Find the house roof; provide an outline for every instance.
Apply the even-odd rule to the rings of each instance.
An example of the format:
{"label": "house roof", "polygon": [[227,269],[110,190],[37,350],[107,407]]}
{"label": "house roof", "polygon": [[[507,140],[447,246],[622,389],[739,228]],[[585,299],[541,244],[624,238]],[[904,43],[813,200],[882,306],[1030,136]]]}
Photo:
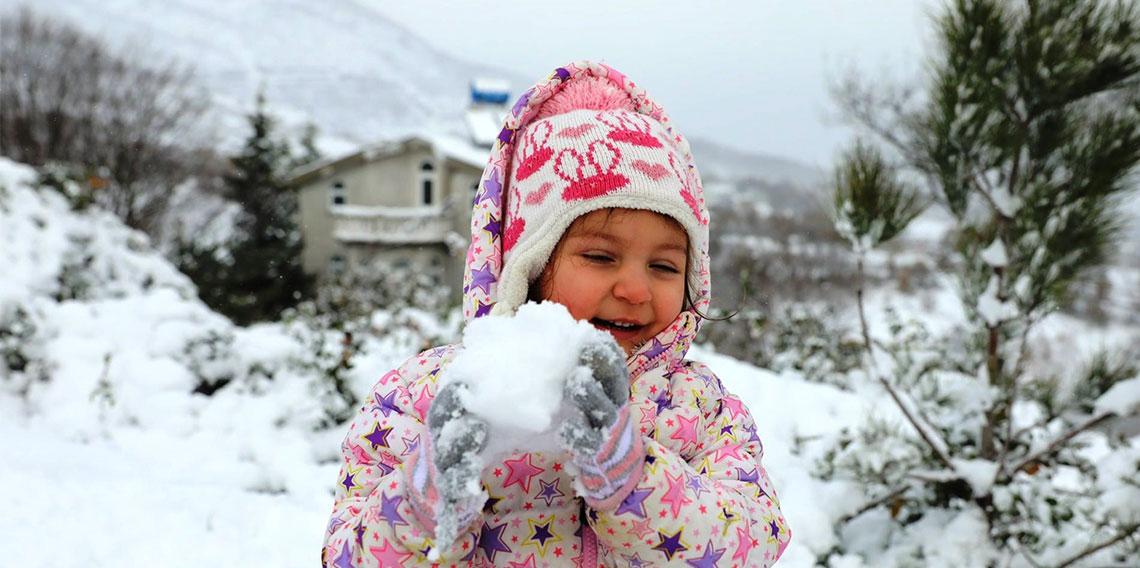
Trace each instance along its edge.
{"label": "house roof", "polygon": [[387,140],[365,146],[349,154],[322,160],[299,169],[289,178],[289,183],[294,186],[301,186],[316,180],[354,167],[358,167],[379,159],[404,153],[414,148],[428,148],[438,157],[480,171],[484,168],[489,158],[489,150],[466,139],[444,134],[418,133],[394,140]]}

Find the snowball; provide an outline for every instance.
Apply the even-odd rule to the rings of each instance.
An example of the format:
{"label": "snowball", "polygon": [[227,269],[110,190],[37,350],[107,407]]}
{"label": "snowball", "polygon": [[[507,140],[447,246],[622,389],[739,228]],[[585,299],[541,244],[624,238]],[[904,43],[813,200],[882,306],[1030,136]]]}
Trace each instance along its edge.
{"label": "snowball", "polygon": [[459,393],[460,401],[469,412],[486,420],[491,427],[486,455],[495,455],[516,449],[526,451],[549,451],[558,449],[553,431],[578,410],[563,403],[563,388],[566,378],[579,368],[579,355],[585,346],[614,341],[609,334],[595,328],[587,322],[575,320],[562,305],[550,302],[524,304],[513,316],[486,316],[472,321],[464,332],[462,349],[444,371],[440,384],[461,383],[467,387]]}

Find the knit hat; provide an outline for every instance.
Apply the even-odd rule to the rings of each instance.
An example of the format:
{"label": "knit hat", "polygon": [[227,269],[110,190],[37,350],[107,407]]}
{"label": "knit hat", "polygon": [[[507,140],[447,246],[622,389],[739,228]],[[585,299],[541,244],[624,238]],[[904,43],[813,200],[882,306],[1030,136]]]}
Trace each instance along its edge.
{"label": "knit hat", "polygon": [[[579,61],[560,67],[522,94],[508,113],[481,178],[472,208],[471,241],[465,262],[463,316],[468,321],[493,313],[510,314],[525,301],[531,281],[538,276],[564,231],[574,219],[593,210],[609,207],[630,207],[658,211],[678,221],[689,236],[688,292],[691,302],[663,332],[637,349],[627,362],[634,375],[652,365],[671,365],[683,359],[700,326],[702,311],[708,308],[710,296],[708,221],[698,175],[684,137],[673,127],[665,111],[626,75],[602,63]],[[576,125],[580,139],[559,134]],[[601,88],[576,86],[591,82],[607,85]],[[512,231],[510,252],[506,251],[508,227]],[[660,149],[649,141],[650,136],[662,143]],[[542,122],[549,125],[549,140]],[[542,180],[552,183],[545,188]]]}
{"label": "knit hat", "polygon": [[687,232],[690,241],[689,284],[692,290],[703,290],[699,258],[708,248],[708,221],[695,168],[691,165],[685,140],[652,117],[636,111],[632,95],[603,77],[586,77],[565,86],[539,108],[536,119],[517,132],[504,194],[505,223],[503,238],[503,268],[499,281],[497,313],[511,312],[525,301],[530,284],[539,276],[566,229],[578,217],[603,208],[624,208],[654,211],[674,219]]}

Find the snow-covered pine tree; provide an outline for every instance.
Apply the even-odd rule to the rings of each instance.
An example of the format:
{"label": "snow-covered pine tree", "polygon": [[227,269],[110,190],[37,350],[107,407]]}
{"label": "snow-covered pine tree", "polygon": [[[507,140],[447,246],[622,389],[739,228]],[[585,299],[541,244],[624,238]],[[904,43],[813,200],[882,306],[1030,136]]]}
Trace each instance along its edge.
{"label": "snow-covered pine tree", "polygon": [[293,163],[288,145],[275,137],[275,122],[265,109],[265,98],[259,95],[255,111],[247,117],[252,131],[240,153],[231,157],[232,171],[225,177],[227,197],[242,206],[233,239],[219,247],[202,248],[192,243],[180,243],[178,266],[196,282],[201,298],[214,309],[226,315],[239,325],[275,319],[285,310],[311,295],[312,279],[304,273],[301,263],[302,239],[297,223],[298,201],[295,189],[288,186],[286,176]]}
{"label": "snow-covered pine tree", "polygon": [[[1134,184],[1130,176],[1140,159],[1140,15],[1134,2],[1086,0],[953,0],[937,20],[937,48],[924,98],[873,90],[853,79],[836,91],[849,117],[876,135],[952,214],[956,224],[962,297],[971,321],[964,339],[902,345],[895,340],[882,350],[865,334],[869,373],[882,383],[902,412],[902,426],[881,419],[840,437],[820,467],[825,477],[853,481],[864,487],[869,500],[839,520],[840,541],[832,558],[852,554],[875,566],[921,566],[954,540],[971,544],[956,557],[967,565],[1024,567],[1135,566],[1140,556],[1140,436],[1113,434],[1103,426],[1140,410],[1140,381],[1133,363],[1106,369],[1094,362],[1083,377],[1036,376],[1027,370],[1030,331],[1059,306],[1078,283],[1111,255],[1120,224],[1114,204]],[[839,167],[836,186],[837,225],[860,255],[908,220],[913,197],[879,154],[859,145]]]}

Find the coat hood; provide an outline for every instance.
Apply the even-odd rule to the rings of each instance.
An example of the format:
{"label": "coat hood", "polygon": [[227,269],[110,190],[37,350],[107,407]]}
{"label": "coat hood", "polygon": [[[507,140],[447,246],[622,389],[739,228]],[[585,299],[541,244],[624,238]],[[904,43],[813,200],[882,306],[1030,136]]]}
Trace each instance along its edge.
{"label": "coat hood", "polygon": [[[472,211],[471,244],[467,253],[464,277],[464,315],[466,322],[489,314],[500,300],[499,289],[503,275],[505,206],[512,158],[518,134],[536,120],[543,104],[567,85],[588,77],[596,77],[610,82],[629,96],[637,113],[653,119],[662,125],[688,168],[686,193],[690,193],[697,216],[706,222],[697,229],[701,234],[694,235],[690,232],[691,249],[687,296],[692,301],[667,328],[632,354],[629,360],[630,368],[636,372],[664,363],[669,367],[681,362],[699,328],[702,313],[708,309],[710,294],[707,211],[700,180],[687,141],[672,125],[664,110],[637,85],[623,74],[606,65],[587,61],[580,61],[555,69],[550,76],[524,92],[508,113],[480,181]],[[518,306],[499,306],[498,313]]]}

